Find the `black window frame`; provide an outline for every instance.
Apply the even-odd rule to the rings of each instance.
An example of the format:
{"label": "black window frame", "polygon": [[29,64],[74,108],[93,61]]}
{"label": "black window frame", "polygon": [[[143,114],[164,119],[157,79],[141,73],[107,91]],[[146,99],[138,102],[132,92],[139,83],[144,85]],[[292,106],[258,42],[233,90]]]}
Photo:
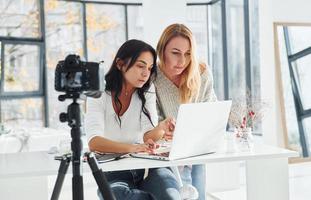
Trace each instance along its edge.
{"label": "black window frame", "polygon": [[287,26],[284,26],[283,29],[285,44],[286,51],[288,63],[290,78],[291,87],[294,100],[294,103],[296,112],[296,116],[298,125],[299,135],[302,151],[303,157],[309,157],[311,154],[309,145],[307,141],[308,141],[308,136],[306,133],[305,126],[304,128],[303,121],[306,117],[307,118],[311,117],[311,108],[307,109],[304,109],[299,91],[298,82],[298,77],[295,76],[295,72],[294,72],[297,65],[296,61],[302,58],[311,54],[311,47],[306,48],[298,52],[294,53],[293,52],[291,42],[290,34]]}
{"label": "black window frame", "polygon": [[[43,125],[48,128],[49,124],[48,111],[48,105],[46,76],[46,72],[45,65],[46,67],[45,58],[45,38],[44,5],[44,0],[37,0],[38,5],[39,17],[39,23],[40,27],[39,32],[39,38],[27,37],[20,37],[0,36],[1,48],[1,69],[0,92],[0,100],[11,100],[29,98],[43,98],[43,107],[42,109],[44,113]],[[4,50],[6,44],[21,45],[34,45],[39,46],[39,91],[21,92],[3,92],[4,81],[5,83],[4,76],[5,67],[4,63],[5,59]],[[0,122],[2,122],[2,114],[0,114]],[[0,103],[0,111],[2,110]]]}

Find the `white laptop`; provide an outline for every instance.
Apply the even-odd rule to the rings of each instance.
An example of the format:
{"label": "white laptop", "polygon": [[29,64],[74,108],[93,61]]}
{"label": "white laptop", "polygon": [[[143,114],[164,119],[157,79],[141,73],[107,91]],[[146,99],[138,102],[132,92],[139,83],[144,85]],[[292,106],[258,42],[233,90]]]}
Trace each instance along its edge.
{"label": "white laptop", "polygon": [[225,132],[231,106],[231,101],[218,101],[216,102],[193,103],[185,104],[181,104],[179,108],[175,127],[174,136],[171,143],[165,143],[163,148],[161,147],[155,151],[155,154],[141,153],[134,153],[130,156],[142,158],[165,160],[173,160],[206,154],[213,153],[217,150]]}

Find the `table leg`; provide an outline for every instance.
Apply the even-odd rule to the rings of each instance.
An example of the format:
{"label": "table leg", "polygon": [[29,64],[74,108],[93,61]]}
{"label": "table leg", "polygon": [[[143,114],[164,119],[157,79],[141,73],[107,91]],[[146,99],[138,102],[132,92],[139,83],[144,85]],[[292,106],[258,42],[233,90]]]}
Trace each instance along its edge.
{"label": "table leg", "polygon": [[289,200],[289,187],[288,164],[288,158],[277,158],[275,159],[262,159],[250,160],[246,161],[246,173],[247,195],[247,200]]}

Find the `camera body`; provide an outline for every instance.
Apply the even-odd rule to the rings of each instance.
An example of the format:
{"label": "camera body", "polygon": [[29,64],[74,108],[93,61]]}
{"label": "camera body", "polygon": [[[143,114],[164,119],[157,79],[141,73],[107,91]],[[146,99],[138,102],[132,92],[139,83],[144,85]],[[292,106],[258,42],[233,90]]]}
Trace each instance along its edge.
{"label": "camera body", "polygon": [[57,91],[71,93],[81,93],[84,91],[97,91],[101,90],[100,85],[101,80],[100,79],[100,74],[99,63],[93,62],[87,62],[81,61],[78,55],[71,54],[66,57],[65,60],[59,61],[56,67],[55,72],[55,90]]}

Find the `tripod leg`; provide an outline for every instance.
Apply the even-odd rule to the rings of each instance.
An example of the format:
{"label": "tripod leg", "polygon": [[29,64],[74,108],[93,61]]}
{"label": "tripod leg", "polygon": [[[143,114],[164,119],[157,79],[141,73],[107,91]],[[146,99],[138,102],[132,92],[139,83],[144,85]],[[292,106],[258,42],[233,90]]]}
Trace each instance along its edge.
{"label": "tripod leg", "polygon": [[73,183],[72,188],[73,200],[83,200],[83,180],[82,175],[77,175],[73,176],[72,181],[72,185]]}
{"label": "tripod leg", "polygon": [[[80,126],[74,126],[71,131],[72,143],[71,141],[72,157],[72,171],[73,175],[72,182],[72,194],[73,200],[82,200],[84,199],[83,192],[83,182],[82,171],[80,167],[81,163],[81,158],[82,142],[80,138],[81,137],[81,133]],[[79,112],[73,112],[76,117],[74,118],[77,119],[80,114],[80,110]],[[78,106],[78,103],[73,106]],[[80,118],[79,120],[76,121],[80,121]]]}
{"label": "tripod leg", "polygon": [[71,157],[69,155],[65,155],[58,159],[61,159],[60,167],[59,168],[57,177],[53,191],[51,198],[51,200],[58,200],[63,183],[66,173],[68,169],[68,167],[70,163]]}
{"label": "tripod leg", "polygon": [[92,171],[94,177],[101,193],[104,198],[104,200],[115,200],[115,198],[112,192],[109,184],[102,170],[98,168],[97,162],[93,153],[85,153],[89,165]]}

